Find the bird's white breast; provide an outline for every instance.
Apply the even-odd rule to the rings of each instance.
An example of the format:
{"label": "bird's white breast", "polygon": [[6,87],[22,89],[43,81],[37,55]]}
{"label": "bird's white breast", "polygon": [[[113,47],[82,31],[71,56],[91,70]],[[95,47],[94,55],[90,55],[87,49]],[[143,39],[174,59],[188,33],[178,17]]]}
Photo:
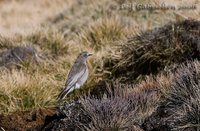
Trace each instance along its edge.
{"label": "bird's white breast", "polygon": [[88,73],[88,68],[87,68],[83,75],[78,82],[80,85],[81,86],[85,83],[88,77],[89,71]]}

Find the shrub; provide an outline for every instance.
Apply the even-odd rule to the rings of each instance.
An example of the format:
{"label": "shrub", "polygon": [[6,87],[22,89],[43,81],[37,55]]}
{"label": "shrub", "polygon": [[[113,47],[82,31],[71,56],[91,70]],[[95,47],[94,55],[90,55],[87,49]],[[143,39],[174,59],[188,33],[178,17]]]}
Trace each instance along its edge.
{"label": "shrub", "polygon": [[93,49],[97,51],[105,49],[105,47],[112,45],[116,45],[120,39],[124,38],[127,32],[125,24],[119,19],[115,18],[109,19],[111,18],[102,18],[104,19],[100,19],[89,26],[89,29],[85,30],[81,35],[80,33],[80,37],[81,43],[82,43],[93,48]]}
{"label": "shrub", "polygon": [[63,119],[60,119],[57,123],[53,124],[53,129],[57,130],[64,129],[64,128],[74,130],[78,129],[91,130],[131,130],[129,129],[136,130],[141,130],[140,126],[141,126],[143,122],[156,108],[156,104],[159,99],[159,94],[157,90],[142,90],[139,94],[138,90],[134,90],[133,85],[126,85],[116,82],[111,85],[107,85],[107,94],[104,95],[103,98],[95,98],[91,96],[86,96],[77,101],[68,102],[61,106],[59,110],[60,114],[64,115]]}
{"label": "shrub", "polygon": [[152,116],[148,118],[148,119],[145,124],[147,130],[153,130],[151,129],[161,130],[163,126],[165,129],[174,130],[179,130],[181,131],[186,130],[195,131],[200,129],[200,99],[199,95],[200,91],[200,69],[200,65],[199,61],[195,61],[193,62],[189,62],[186,64],[181,66],[174,75],[174,79],[171,85],[171,89],[170,90],[163,98],[156,112],[154,112]]}

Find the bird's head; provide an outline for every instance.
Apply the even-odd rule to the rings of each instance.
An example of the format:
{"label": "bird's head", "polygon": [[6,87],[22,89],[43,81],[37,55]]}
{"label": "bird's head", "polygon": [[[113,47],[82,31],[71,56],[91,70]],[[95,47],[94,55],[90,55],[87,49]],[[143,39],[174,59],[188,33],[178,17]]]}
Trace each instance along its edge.
{"label": "bird's head", "polygon": [[88,57],[92,55],[92,54],[86,51],[85,51],[81,53],[80,53],[78,57],[80,59],[87,60]]}

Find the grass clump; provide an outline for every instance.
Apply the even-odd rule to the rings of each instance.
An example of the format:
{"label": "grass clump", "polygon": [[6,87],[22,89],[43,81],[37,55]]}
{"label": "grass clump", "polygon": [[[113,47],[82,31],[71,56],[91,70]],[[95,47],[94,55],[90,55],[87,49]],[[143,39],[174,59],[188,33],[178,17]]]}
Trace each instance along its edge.
{"label": "grass clump", "polygon": [[26,41],[27,41],[33,44],[37,45],[44,51],[46,51],[52,55],[55,56],[66,54],[68,51],[68,46],[66,45],[62,36],[62,34],[54,32],[48,31],[49,32],[37,31],[39,32],[35,32],[29,35],[24,38],[25,40]]}
{"label": "grass clump", "polygon": [[13,47],[14,43],[13,45],[14,42],[13,39],[9,38],[11,39],[1,36],[0,34],[0,48],[9,48]]}
{"label": "grass clump", "polygon": [[38,106],[42,107],[49,106],[49,107],[54,105],[56,100],[54,99],[53,101],[52,97],[55,97],[56,90],[58,89],[59,85],[60,84],[55,83],[55,78],[53,74],[48,74],[48,77],[43,75],[39,72],[34,72],[34,75],[30,73],[30,74],[23,70],[13,70],[9,71],[7,70],[3,70],[0,72],[1,76],[1,84],[0,91],[1,89],[0,100],[0,112],[13,112],[17,110],[27,110],[38,107]]}
{"label": "grass clump", "polygon": [[146,32],[128,39],[119,49],[121,53],[120,57],[112,57],[107,59],[107,63],[105,64],[105,68],[108,67],[112,74],[112,78],[116,78],[123,79],[123,82],[127,80],[132,81],[138,78],[143,75],[156,74],[161,71],[167,66],[174,64],[179,64],[187,60],[193,60],[199,58],[199,48],[198,44],[200,35],[199,31],[200,29],[200,22],[193,20],[186,20],[180,22],[166,25],[163,27]]}
{"label": "grass clump", "polygon": [[127,29],[125,25],[125,24],[121,23],[123,22],[119,20],[121,19],[113,18],[111,19],[107,18],[103,18],[105,19],[101,19],[94,23],[90,26],[89,25],[89,29],[85,30],[82,34],[80,34],[81,43],[85,44],[85,45],[89,46],[95,50],[96,51],[101,50],[106,48],[106,46],[115,45],[119,42],[118,41],[124,38],[124,37],[127,33]]}

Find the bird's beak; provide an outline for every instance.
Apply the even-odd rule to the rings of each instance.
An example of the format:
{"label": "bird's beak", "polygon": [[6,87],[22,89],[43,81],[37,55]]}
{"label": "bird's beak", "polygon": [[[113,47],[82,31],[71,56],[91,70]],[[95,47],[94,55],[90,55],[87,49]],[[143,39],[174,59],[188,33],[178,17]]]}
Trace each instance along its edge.
{"label": "bird's beak", "polygon": [[88,53],[88,56],[92,56],[94,54]]}

